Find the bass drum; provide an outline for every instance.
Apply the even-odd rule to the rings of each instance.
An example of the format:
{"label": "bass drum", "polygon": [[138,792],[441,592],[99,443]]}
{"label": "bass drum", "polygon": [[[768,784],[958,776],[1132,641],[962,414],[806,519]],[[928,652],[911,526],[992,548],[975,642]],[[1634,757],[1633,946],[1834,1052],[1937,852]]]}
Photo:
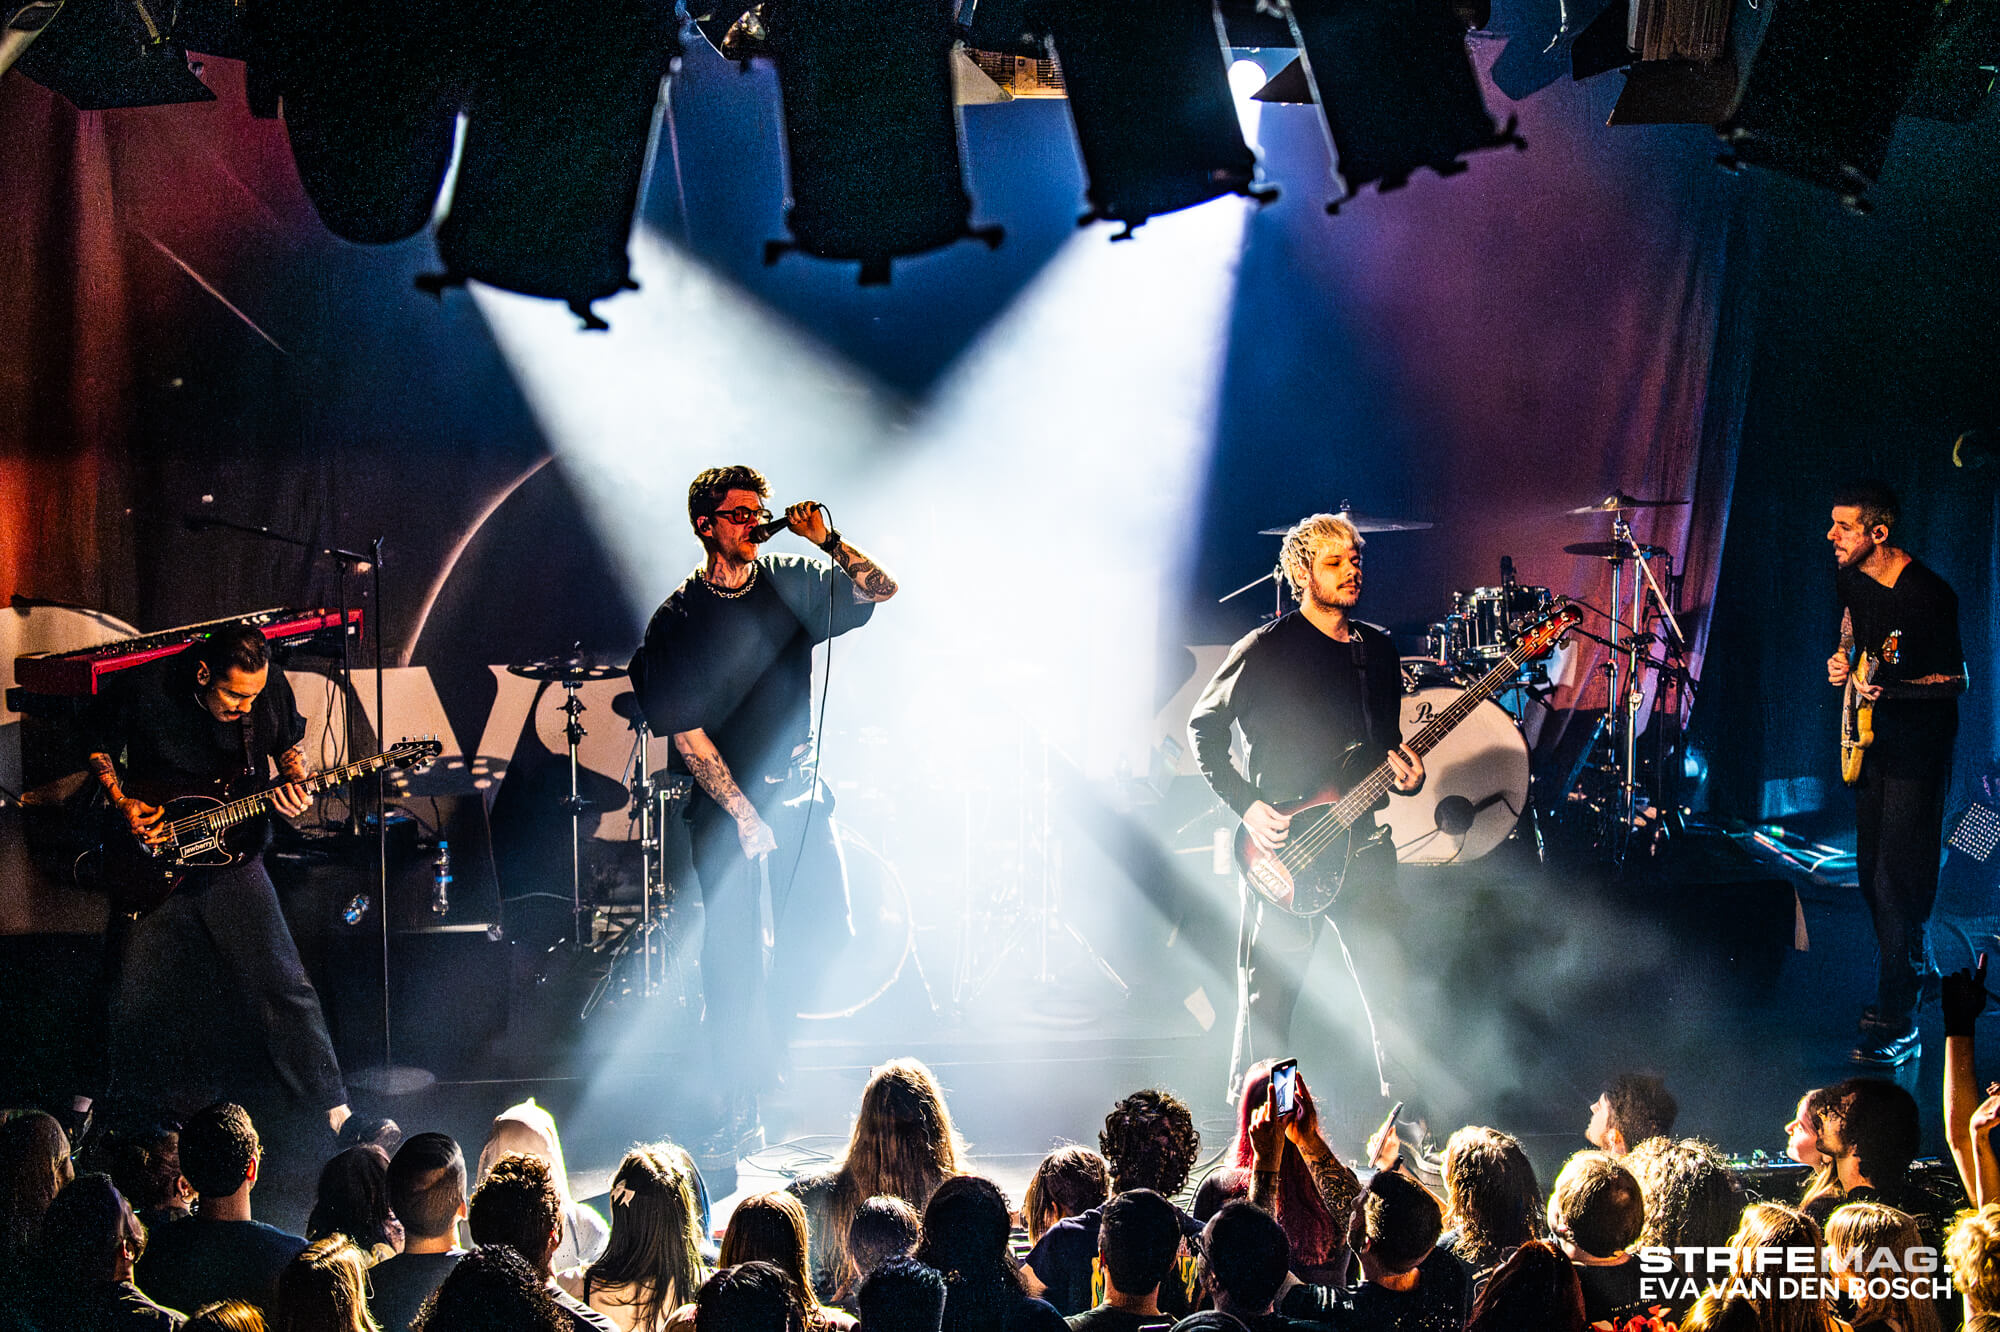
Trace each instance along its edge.
{"label": "bass drum", "polygon": [[[1425,757],[1426,782],[1414,796],[1391,795],[1387,808],[1377,813],[1378,824],[1389,828],[1399,862],[1410,864],[1464,863],[1488,854],[1510,835],[1526,805],[1530,776],[1529,750],[1513,718],[1494,701],[1483,701]],[[1400,720],[1405,737],[1415,736],[1464,692],[1449,687],[1426,687],[1404,695]]]}
{"label": "bass drum", "polygon": [[831,1020],[852,1016],[882,997],[901,976],[914,949],[915,931],[908,893],[897,870],[857,833],[835,820],[837,844],[847,880],[852,935],[815,944],[831,952],[818,993],[797,1015],[804,1020]]}

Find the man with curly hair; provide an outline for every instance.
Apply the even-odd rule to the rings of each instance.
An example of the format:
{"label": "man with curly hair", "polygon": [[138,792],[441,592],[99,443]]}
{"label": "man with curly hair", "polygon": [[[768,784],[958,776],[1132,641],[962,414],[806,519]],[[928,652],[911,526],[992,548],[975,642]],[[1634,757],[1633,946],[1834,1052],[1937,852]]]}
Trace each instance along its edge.
{"label": "man with curly hair", "polygon": [[[1200,1149],[1200,1136],[1188,1106],[1170,1091],[1150,1087],[1127,1096],[1113,1107],[1099,1134],[1099,1149],[1109,1165],[1113,1197],[1135,1189],[1147,1189],[1171,1199],[1183,1191]],[[1033,1291],[1067,1317],[1095,1307],[1105,1297],[1104,1275],[1098,1261],[1103,1205],[1051,1225],[1027,1257],[1026,1269]],[[1182,1262],[1161,1284],[1158,1299],[1162,1314],[1177,1318],[1192,1311],[1192,1264]],[[1177,1206],[1182,1233],[1193,1241],[1201,1234],[1201,1224]]]}
{"label": "man with curly hair", "polygon": [[552,1278],[551,1261],[564,1236],[563,1203],[548,1162],[526,1153],[508,1153],[499,1159],[471,1197],[468,1209],[468,1229],[476,1245],[500,1244],[515,1248],[532,1266],[564,1316],[570,1332],[619,1332],[614,1322],[562,1291]]}

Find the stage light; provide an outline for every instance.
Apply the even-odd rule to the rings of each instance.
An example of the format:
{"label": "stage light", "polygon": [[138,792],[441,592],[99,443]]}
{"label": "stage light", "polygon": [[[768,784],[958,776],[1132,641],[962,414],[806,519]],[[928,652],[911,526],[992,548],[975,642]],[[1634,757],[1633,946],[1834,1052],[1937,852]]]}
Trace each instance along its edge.
{"label": "stage light", "polygon": [[1335,145],[1345,196],[1328,204],[1329,213],[1372,181],[1383,191],[1401,187],[1416,170],[1427,167],[1444,177],[1467,169],[1459,159],[1467,152],[1506,145],[1525,148],[1512,119],[1498,129],[1486,109],[1465,43],[1463,23],[1445,5],[1418,0],[1366,5],[1340,0],[1277,0],[1289,11],[1302,53],[1301,68]]}
{"label": "stage light", "polygon": [[792,240],[767,242],[764,259],[768,266],[792,249],[833,261],[858,261],[863,286],[889,282],[891,262],[973,237],[997,248],[1004,234],[999,227],[974,228],[962,170],[952,60],[956,34],[950,0],[874,0],[864,7],[844,0],[769,0],[764,7],[770,53],[777,66],[784,124],[788,194],[786,221]]}
{"label": "stage light", "polygon": [[1245,140],[1233,103],[1223,41],[1213,0],[1156,0],[1139,11],[1117,0],[1068,0],[1029,5],[1027,19],[1050,41],[1059,64],[1088,181],[1086,191],[1090,207],[1079,224],[1108,219],[1123,224],[1122,240],[1150,218],[1233,193],[1262,203],[1276,198],[1276,188],[1258,185],[1256,157]]}
{"label": "stage light", "polygon": [[1243,137],[1253,148],[1258,146],[1262,105],[1257,99],[1258,92],[1266,85],[1268,78],[1262,66],[1257,61],[1246,58],[1238,58],[1229,65],[1228,77]]}
{"label": "stage light", "polygon": [[587,330],[609,328],[592,303],[632,287],[628,246],[648,146],[665,78],[681,50],[665,0],[604,0],[541,14],[532,4],[483,54],[481,75],[467,103],[467,123],[449,211],[436,232],[444,273],[420,279],[418,287],[432,292],[473,279],[525,294],[565,301]]}
{"label": "stage light", "polygon": [[173,34],[173,10],[152,0],[69,0],[65,6],[22,6],[9,20],[4,51],[10,52],[19,73],[64,96],[82,111],[215,101],[212,93],[189,68],[187,49]]}
{"label": "stage light", "polygon": [[1723,166],[1746,164],[1777,170],[1834,191],[1852,212],[1869,212],[1866,191],[1880,175],[1897,118],[1912,89],[1918,65],[1934,30],[1934,6],[1926,0],[1790,0],[1777,8],[1756,55],[1736,112],[1718,128],[1727,145]]}

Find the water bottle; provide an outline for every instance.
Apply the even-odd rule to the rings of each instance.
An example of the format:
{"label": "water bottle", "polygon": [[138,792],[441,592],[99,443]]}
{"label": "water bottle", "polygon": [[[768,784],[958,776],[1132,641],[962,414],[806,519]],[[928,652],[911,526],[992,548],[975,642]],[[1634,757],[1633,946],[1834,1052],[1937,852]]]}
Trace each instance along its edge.
{"label": "water bottle", "polygon": [[434,914],[441,916],[449,912],[449,887],[452,881],[452,875],[448,840],[440,839],[433,862],[433,885],[431,908]]}

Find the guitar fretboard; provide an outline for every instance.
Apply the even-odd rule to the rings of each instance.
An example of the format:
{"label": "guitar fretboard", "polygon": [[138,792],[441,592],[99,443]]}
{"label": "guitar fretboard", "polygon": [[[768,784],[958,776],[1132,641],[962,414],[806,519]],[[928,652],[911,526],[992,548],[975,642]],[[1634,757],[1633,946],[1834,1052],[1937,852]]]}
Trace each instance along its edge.
{"label": "guitar fretboard", "polygon": [[[271,797],[275,788],[271,788],[188,816],[169,825],[168,831],[176,836],[199,829],[212,833],[219,832],[245,820],[268,812],[273,808]],[[421,753],[422,746],[400,746],[394,749],[318,773],[297,783],[307,794],[314,794],[411,758]]]}

